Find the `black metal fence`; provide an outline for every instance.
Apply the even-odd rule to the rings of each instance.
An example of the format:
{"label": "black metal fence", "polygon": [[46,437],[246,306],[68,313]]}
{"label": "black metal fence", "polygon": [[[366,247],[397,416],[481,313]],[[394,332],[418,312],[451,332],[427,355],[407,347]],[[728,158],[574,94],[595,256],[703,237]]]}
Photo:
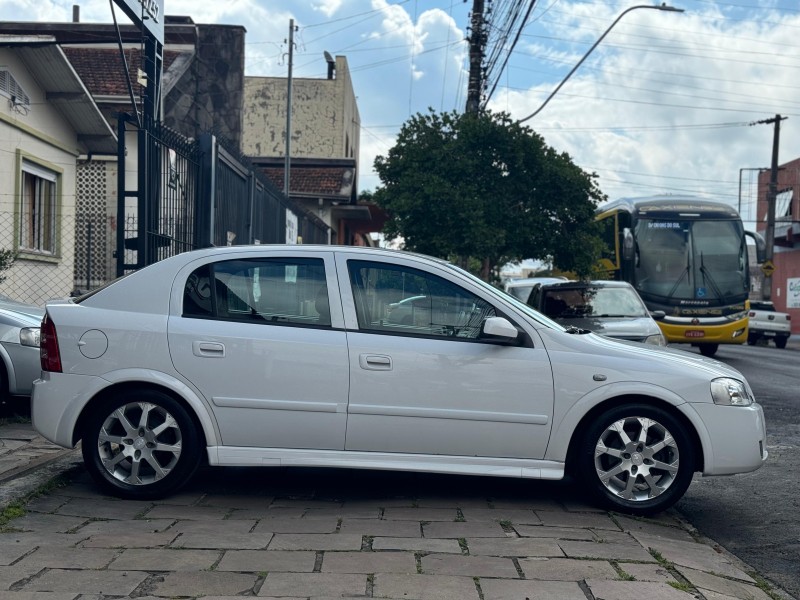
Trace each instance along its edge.
{"label": "black metal fence", "polygon": [[[297,220],[297,233],[304,243],[329,243],[329,228],[324,222],[289,199],[271,183],[265,174],[218,136],[204,133],[199,140],[189,140],[159,123],[151,123],[138,132],[139,175],[136,189],[130,191],[123,168],[119,169],[119,209],[117,217],[117,275],[194,248],[261,243],[283,243],[287,241],[287,215],[294,214]],[[119,164],[124,165],[125,124],[133,121],[121,116]]]}

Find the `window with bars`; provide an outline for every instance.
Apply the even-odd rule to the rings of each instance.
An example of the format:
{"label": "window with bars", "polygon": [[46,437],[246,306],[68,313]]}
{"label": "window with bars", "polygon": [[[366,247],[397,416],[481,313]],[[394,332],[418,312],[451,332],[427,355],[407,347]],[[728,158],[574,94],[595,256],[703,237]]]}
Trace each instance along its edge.
{"label": "window with bars", "polygon": [[52,255],[56,255],[57,207],[57,192],[58,174],[31,162],[22,160],[19,236],[19,249],[24,252]]}

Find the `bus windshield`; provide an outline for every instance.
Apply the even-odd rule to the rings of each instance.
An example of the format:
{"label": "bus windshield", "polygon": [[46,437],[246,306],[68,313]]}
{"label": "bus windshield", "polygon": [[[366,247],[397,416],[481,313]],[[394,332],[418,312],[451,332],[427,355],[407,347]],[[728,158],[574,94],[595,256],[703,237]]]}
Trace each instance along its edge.
{"label": "bus windshield", "polygon": [[732,220],[660,220],[643,218],[636,222],[634,234],[636,242],[635,285],[640,294],[664,301],[671,300],[704,300],[714,304],[725,304],[746,298],[749,284],[749,276],[747,270],[747,251],[741,222]]}

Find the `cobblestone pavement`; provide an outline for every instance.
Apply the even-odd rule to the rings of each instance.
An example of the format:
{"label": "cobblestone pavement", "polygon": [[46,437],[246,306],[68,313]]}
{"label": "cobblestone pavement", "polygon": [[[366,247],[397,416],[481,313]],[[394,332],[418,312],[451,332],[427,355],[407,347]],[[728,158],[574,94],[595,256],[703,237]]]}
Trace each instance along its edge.
{"label": "cobblestone pavement", "polygon": [[38,482],[29,480],[13,494],[27,500],[24,515],[0,523],[0,600],[67,600],[117,598],[222,598],[246,596],[289,599],[382,598],[409,600],[613,600],[762,599],[790,597],[771,587],[766,593],[749,567],[698,533],[671,511],[652,519],[636,519],[595,509],[581,502],[579,488],[561,483],[364,471],[312,469],[203,469],[182,493],[160,501],[126,501],[104,496],[90,481],[74,452],[64,452],[36,437],[29,426],[0,426],[0,483],[4,489],[45,469],[45,456],[68,483],[30,498]]}

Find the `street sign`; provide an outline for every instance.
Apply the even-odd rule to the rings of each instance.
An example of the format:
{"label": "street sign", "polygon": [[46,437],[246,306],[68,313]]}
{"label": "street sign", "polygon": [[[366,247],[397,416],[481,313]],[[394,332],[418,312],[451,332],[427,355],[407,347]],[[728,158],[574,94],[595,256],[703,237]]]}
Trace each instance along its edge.
{"label": "street sign", "polygon": [[771,277],[776,269],[775,265],[769,259],[761,265],[761,269],[765,276]]}

